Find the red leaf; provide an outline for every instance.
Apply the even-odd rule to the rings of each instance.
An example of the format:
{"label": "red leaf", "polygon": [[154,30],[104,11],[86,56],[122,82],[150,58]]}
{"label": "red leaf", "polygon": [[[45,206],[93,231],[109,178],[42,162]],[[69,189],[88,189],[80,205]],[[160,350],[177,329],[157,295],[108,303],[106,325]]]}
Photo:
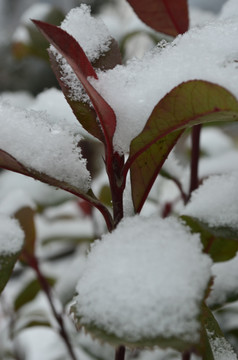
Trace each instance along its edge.
{"label": "red leaf", "polygon": [[199,124],[218,121],[231,121],[238,120],[238,101],[231,93],[221,86],[201,80],[193,80],[181,84],[173,89],[155,106],[142,132],[136,138],[132,140],[130,147],[130,155],[125,166],[124,173],[126,173],[130,167],[131,175],[132,193],[135,212],[140,212],[152,185],[165,159],[177,141],[176,137],[187,128]]}
{"label": "red leaf", "polygon": [[62,79],[61,69],[60,65],[56,59],[54,54],[51,52],[49,52],[49,55],[52,68],[58,81],[62,91],[64,95],[74,114],[84,129],[89,133],[98,139],[102,142],[104,142],[104,138],[101,127],[98,123],[97,115],[93,107],[90,106],[90,104],[79,101],[73,100],[70,95],[70,90],[69,86],[65,84],[65,83]]}
{"label": "red leaf", "polygon": [[163,138],[158,140],[157,142],[146,151],[139,155],[137,159],[132,164],[130,170],[130,174],[132,187],[131,188],[133,201],[135,212],[139,213],[141,210],[145,202],[153,184],[157,177],[167,157],[177,142],[179,138],[182,134],[184,130],[180,130],[170,134]]}
{"label": "red leaf", "polygon": [[101,124],[107,145],[112,150],[112,140],[116,126],[116,118],[113,110],[109,105],[88,81],[87,77],[91,76],[97,79],[97,76],[92,66],[80,45],[77,42],[73,37],[59,27],[39,21],[33,20],[35,24],[50,43],[64,56],[68,63],[72,68],[76,75],[83,85],[92,102]]}
{"label": "red leaf", "polygon": [[188,30],[189,21],[188,16],[188,9],[187,0],[127,0],[133,8],[136,13],[141,20],[156,31],[164,33],[171,36],[176,36],[185,32]]}

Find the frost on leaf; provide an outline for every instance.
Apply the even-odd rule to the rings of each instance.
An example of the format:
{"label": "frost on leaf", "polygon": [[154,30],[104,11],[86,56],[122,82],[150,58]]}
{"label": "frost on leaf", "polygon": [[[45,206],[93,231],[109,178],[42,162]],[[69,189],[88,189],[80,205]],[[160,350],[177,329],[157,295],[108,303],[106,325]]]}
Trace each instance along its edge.
{"label": "frost on leaf", "polygon": [[77,287],[78,295],[75,299],[75,304],[72,308],[75,318],[75,322],[85,327],[92,335],[115,344],[125,343],[129,346],[149,346],[172,347],[181,350],[199,342],[200,336],[200,323],[198,319],[200,314],[200,306],[210,278],[210,271],[211,261],[207,255],[202,254],[199,236],[191,234],[188,229],[175,219],[171,218],[164,220],[157,218],[149,219],[137,216],[122,221],[114,232],[105,236],[94,244],[87,259],[83,274],[80,278]]}
{"label": "frost on leaf", "polygon": [[235,230],[238,228],[238,192],[237,188],[238,172],[232,172],[234,173],[219,175],[215,175],[211,176],[193,193],[190,201],[183,212],[183,214],[196,218],[212,227],[226,227]]}
{"label": "frost on leaf", "polygon": [[[106,58],[107,53],[111,50],[115,54],[115,58],[111,59],[112,67],[121,62],[119,52],[106,26],[102,21],[91,16],[90,9],[86,4],[82,4],[80,7],[72,9],[61,24],[61,28],[73,37],[83,49],[87,57],[92,64],[97,64],[101,57]],[[60,65],[61,75],[61,79],[65,87],[69,88],[69,98],[72,100],[79,100],[90,102],[88,95],[85,92],[81,83],[66,60],[61,56],[55,48],[51,44],[50,48],[50,52]],[[105,64],[106,68],[109,66]]]}
{"label": "frost on leaf", "polygon": [[11,274],[12,270],[22,248],[23,244],[24,234],[16,220],[9,217],[3,214],[0,214],[0,230],[1,228],[0,235],[0,293],[3,290]]}

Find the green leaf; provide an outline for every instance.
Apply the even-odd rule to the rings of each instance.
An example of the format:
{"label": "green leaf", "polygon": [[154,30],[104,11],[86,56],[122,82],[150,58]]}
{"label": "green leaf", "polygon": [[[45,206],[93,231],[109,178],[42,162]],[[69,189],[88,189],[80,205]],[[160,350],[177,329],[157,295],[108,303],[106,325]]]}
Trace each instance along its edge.
{"label": "green leaf", "polygon": [[203,309],[203,360],[208,360],[227,359],[232,358],[230,359],[235,359],[235,353],[228,341],[226,340],[222,331],[219,325],[210,309],[204,304]]}
{"label": "green leaf", "polygon": [[143,130],[136,138],[132,140],[130,148],[130,155],[126,165],[126,170],[131,169],[131,179],[132,189],[136,187],[138,188],[132,193],[135,212],[140,212],[149,191],[161,167],[161,158],[163,162],[175,144],[179,137],[186,128],[199,124],[217,121],[231,121],[238,120],[238,101],[231,93],[221,86],[201,80],[193,80],[181,84],[169,92],[154,108]]}
{"label": "green leaf", "polygon": [[206,223],[202,222],[195,218],[185,215],[181,217],[189,227],[190,227],[193,233],[200,233],[201,241],[203,245],[204,252],[210,255],[214,262],[220,262],[229,260],[233,258],[236,254],[238,250],[238,232],[230,228],[225,228],[223,227],[219,228],[209,227]]}
{"label": "green leaf", "polygon": [[[38,280],[36,279],[34,279],[23,288],[16,298],[14,303],[14,307],[15,311],[17,311],[24,305],[32,301],[37,295],[41,290],[41,287]],[[51,278],[47,277],[49,278],[46,278],[47,282],[52,286],[54,285],[55,281],[55,279]]]}
{"label": "green leaf", "polygon": [[15,264],[18,259],[20,251],[16,253],[11,255],[4,255],[0,254],[0,293],[2,292],[11,276],[12,272],[13,269]]}
{"label": "green leaf", "polygon": [[14,336],[16,336],[23,330],[33,327],[38,326],[36,327],[42,326],[51,328],[51,324],[48,317],[46,313],[40,310],[28,313],[23,312],[25,313],[22,317],[21,315],[17,318],[16,323],[14,329]]}
{"label": "green leaf", "polygon": [[24,257],[24,253],[26,253],[30,256],[34,255],[35,251],[36,232],[34,219],[35,213],[33,209],[29,207],[23,207],[14,214],[14,216],[18,221],[25,234],[24,245],[22,253],[20,259],[24,261],[26,260]]}

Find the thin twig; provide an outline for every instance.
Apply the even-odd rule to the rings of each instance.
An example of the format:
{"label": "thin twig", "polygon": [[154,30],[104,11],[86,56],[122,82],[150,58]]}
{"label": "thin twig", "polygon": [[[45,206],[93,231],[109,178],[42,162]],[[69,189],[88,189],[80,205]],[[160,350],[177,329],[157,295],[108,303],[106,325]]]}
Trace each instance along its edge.
{"label": "thin twig", "polygon": [[197,189],[199,184],[198,171],[199,160],[200,150],[200,142],[201,124],[194,126],[192,130],[192,145],[191,164],[190,187],[187,202],[190,198],[192,192]]}
{"label": "thin twig", "polygon": [[116,349],[115,356],[115,360],[124,360],[125,358],[125,346],[122,345],[120,346]]}
{"label": "thin twig", "polygon": [[182,360],[190,360],[191,356],[191,352],[189,351],[187,351],[183,353],[182,356]]}
{"label": "thin twig", "polygon": [[77,360],[77,358],[72,347],[72,345],[68,336],[67,332],[65,328],[64,321],[62,316],[56,309],[54,304],[52,295],[50,287],[47,281],[44,276],[41,272],[37,259],[35,257],[31,257],[28,262],[29,264],[33,269],[36,273],[37,277],[42,289],[44,292],[49,302],[51,309],[58,324],[59,328],[59,334],[64,342],[69,354],[70,354],[70,358],[73,360]]}

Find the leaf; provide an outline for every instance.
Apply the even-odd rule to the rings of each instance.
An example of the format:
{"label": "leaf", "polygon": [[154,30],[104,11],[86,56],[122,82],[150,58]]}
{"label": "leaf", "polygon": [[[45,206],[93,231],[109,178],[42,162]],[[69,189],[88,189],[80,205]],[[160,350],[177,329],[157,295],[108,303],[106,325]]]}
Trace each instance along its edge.
{"label": "leaf", "polygon": [[95,60],[92,64],[94,68],[96,68],[100,69],[104,71],[112,69],[119,64],[122,64],[122,60],[120,50],[117,41],[113,38],[111,38],[111,41],[109,46],[109,50],[101,55],[100,56],[99,58]]}
{"label": "leaf", "polygon": [[[14,303],[14,307],[15,311],[18,311],[21,307],[30,302],[34,299],[41,290],[41,285],[40,285],[38,280],[34,279],[34,280],[27,284],[21,291],[16,298]],[[55,281],[55,279],[51,278],[46,278],[46,281],[52,286],[54,285]]]}
{"label": "leaf", "polygon": [[222,331],[211,310],[204,304],[203,309],[203,339],[204,347],[203,352],[204,352],[203,356],[203,360],[229,359],[235,359],[236,357],[235,353],[231,346],[224,336]]}
{"label": "leaf", "polygon": [[86,193],[84,193],[79,189],[72,185],[63,181],[60,181],[43,173],[37,171],[33,169],[27,168],[16,160],[13,156],[0,149],[0,167],[9,170],[31,177],[53,186],[57,188],[60,188],[73,194],[89,202],[99,210],[103,215],[107,224],[108,228],[112,229],[111,228],[112,224],[112,219],[110,214],[104,206],[95,196],[91,189]]}
{"label": "leaf", "polygon": [[132,164],[130,169],[131,185],[132,196],[135,212],[140,212],[148,195],[150,190],[166,159],[168,155],[175,145],[180,136],[182,135],[183,131],[177,131],[166,136],[155,143],[146,151],[139,155],[137,159]]}
{"label": "leaf", "polygon": [[189,23],[188,14],[188,7],[187,0],[146,0],[148,1],[140,0],[127,0],[141,20],[156,31],[164,33],[171,36],[176,36],[185,32],[188,30]]}
{"label": "leaf", "polygon": [[225,228],[215,228],[211,227],[195,218],[185,215],[181,217],[185,222],[187,226],[188,225],[194,233],[200,233],[201,241],[203,245],[204,252],[209,254],[214,262],[220,262],[229,260],[233,258],[236,254],[238,250],[238,235],[236,230]]}
{"label": "leaf", "polygon": [[24,245],[22,253],[19,260],[26,261],[24,254],[25,252],[29,256],[34,255],[35,251],[36,232],[34,218],[35,213],[33,209],[29,207],[23,207],[14,214],[14,217],[19,221],[20,225],[24,232],[25,236]]}
{"label": "leaf", "polygon": [[112,140],[116,126],[116,118],[113,110],[108,104],[88,81],[87,78],[91,76],[97,79],[97,76],[93,68],[81,47],[73,37],[59,27],[39,21],[32,20],[46,38],[61,54],[72,68],[76,75],[83,85],[87,93],[91,100],[100,121],[103,131],[106,144],[112,153]]}
{"label": "leaf", "polygon": [[90,134],[97,138],[102,142],[104,142],[104,137],[100,126],[97,119],[97,115],[93,107],[90,106],[90,104],[81,101],[77,101],[72,99],[70,89],[65,83],[62,79],[61,69],[59,63],[52,52],[49,52],[50,63],[53,70],[58,81],[62,91],[68,103],[77,119],[85,130]]}
{"label": "leaf", "polygon": [[[183,351],[187,350],[196,344],[187,343],[184,339],[174,337],[170,337],[166,336],[146,338],[136,341],[130,341],[129,339],[120,337],[106,331],[102,328],[97,327],[95,324],[88,324],[83,326],[88,334],[89,332],[91,336],[100,340],[100,342],[105,342],[110,344],[113,346],[119,346],[122,344],[132,349],[137,348],[153,348],[158,345],[160,348],[165,349],[169,347],[175,349],[179,351]],[[74,322],[78,330],[81,330],[82,326],[80,322],[80,318],[77,312],[77,308],[73,305],[70,309],[70,311],[73,315]]]}
{"label": "leaf", "polygon": [[180,84],[168,93],[154,108],[143,130],[136,138],[132,140],[130,148],[130,155],[124,171],[131,169],[131,178],[132,188],[138,188],[132,192],[135,212],[139,212],[152,185],[161,166],[161,164],[172,149],[184,129],[202,123],[218,121],[230,121],[238,120],[238,101],[231,93],[221,86],[201,80],[194,80]]}
{"label": "leaf", "polygon": [[13,269],[15,264],[18,259],[20,252],[19,252],[9,255],[4,255],[0,254],[0,295],[7,283],[10,278]]}

